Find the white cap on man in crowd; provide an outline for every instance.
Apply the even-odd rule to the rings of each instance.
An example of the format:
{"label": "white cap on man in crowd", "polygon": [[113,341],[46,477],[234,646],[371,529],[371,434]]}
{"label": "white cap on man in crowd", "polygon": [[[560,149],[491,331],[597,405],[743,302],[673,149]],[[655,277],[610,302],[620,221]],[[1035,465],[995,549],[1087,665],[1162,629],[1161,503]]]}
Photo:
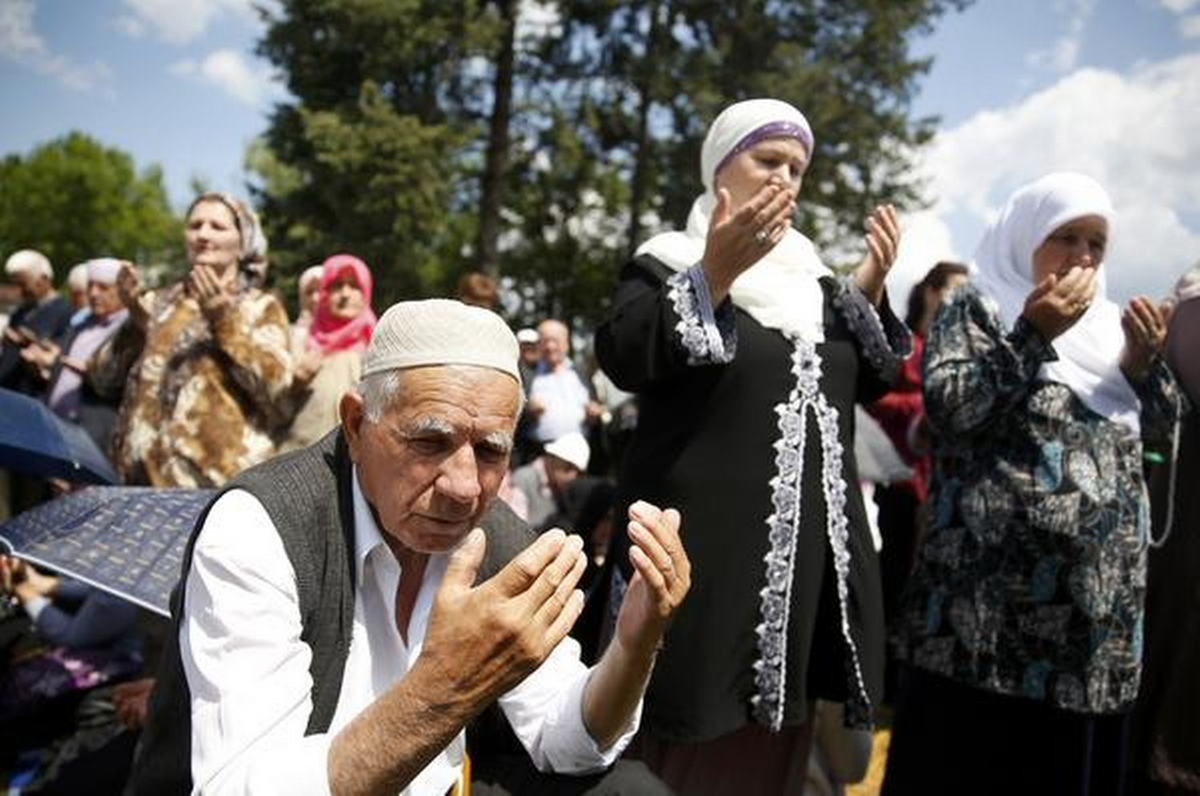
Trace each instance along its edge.
{"label": "white cap on man in crowd", "polygon": [[517,341],[521,344],[537,344],[539,341],[539,334],[535,329],[527,327],[519,330],[516,334]]}
{"label": "white cap on man in crowd", "polygon": [[578,432],[569,432],[544,445],[544,452],[574,466],[582,472],[586,471],[590,457],[590,447],[584,436]]}
{"label": "white cap on man in crowd", "polygon": [[16,252],[9,256],[5,264],[5,273],[11,276],[23,272],[31,273],[37,276],[43,276],[48,280],[53,280],[53,270],[49,259],[41,253],[32,249],[24,249]]}
{"label": "white cap on man in crowd", "polygon": [[429,299],[397,303],[386,310],[377,323],[363,361],[362,374],[364,378],[375,373],[398,369],[437,365],[471,365],[491,368],[508,374],[520,384],[518,365],[519,348],[516,338],[506,323],[495,312],[449,299]]}
{"label": "white cap on man in crowd", "polygon": [[313,282],[320,282],[323,276],[324,270],[323,265],[317,264],[309,267],[302,272],[298,280],[298,290],[303,293],[307,285]]}
{"label": "white cap on man in crowd", "polygon": [[123,262],[115,258],[109,257],[105,258],[98,258],[87,261],[84,265],[86,268],[87,280],[109,285],[116,284]]}
{"label": "white cap on man in crowd", "polygon": [[68,288],[72,291],[86,291],[89,281],[87,263],[80,263],[72,268],[68,273],[67,282]]}

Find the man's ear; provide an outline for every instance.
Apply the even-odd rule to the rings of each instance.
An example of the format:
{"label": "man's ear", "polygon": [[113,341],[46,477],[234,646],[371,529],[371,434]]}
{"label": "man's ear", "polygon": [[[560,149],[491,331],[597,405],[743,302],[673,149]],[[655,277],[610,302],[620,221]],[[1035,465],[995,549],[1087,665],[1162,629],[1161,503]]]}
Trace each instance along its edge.
{"label": "man's ear", "polygon": [[362,396],[353,391],[347,391],[342,397],[339,403],[339,413],[342,432],[347,442],[351,462],[358,463],[364,422],[366,421],[365,406]]}

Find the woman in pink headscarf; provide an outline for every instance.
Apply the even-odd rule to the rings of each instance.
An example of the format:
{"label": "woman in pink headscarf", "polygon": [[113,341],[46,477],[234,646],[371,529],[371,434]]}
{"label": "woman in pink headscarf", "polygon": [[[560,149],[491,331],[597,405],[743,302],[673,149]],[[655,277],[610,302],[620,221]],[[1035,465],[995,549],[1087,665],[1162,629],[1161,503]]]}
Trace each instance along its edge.
{"label": "woman in pink headscarf", "polygon": [[349,254],[336,254],[323,262],[320,286],[314,317],[309,329],[305,352],[299,356],[293,394],[297,407],[293,423],[280,447],[284,451],[308,446],[338,425],[338,403],[343,393],[357,384],[361,370],[361,358],[370,340],[376,321],[371,305],[373,279],[369,269],[363,261]]}

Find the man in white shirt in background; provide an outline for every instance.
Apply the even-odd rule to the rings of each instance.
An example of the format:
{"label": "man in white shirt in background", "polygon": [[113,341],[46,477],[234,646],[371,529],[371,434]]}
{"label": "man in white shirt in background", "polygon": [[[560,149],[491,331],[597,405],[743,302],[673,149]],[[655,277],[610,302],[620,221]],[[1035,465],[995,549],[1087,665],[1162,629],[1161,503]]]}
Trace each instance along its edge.
{"label": "man in white shirt in background", "polygon": [[533,420],[532,434],[538,443],[544,444],[574,431],[587,436],[589,424],[598,422],[603,412],[603,407],[591,399],[588,388],[571,361],[568,327],[559,320],[547,319],[538,324],[540,361],[530,387],[527,412]]}
{"label": "man in white shirt in background", "polygon": [[613,641],[598,664],[586,669],[568,632],[583,606],[576,584],[586,564],[577,539],[552,530],[527,546],[496,512],[509,512],[494,496],[505,473],[521,399],[516,339],[498,315],[453,301],[436,300],[396,304],[382,316],[364,360],[361,388],[342,397],[340,429],[312,447],[250,469],[212,503],[194,533],[176,614],[178,647],[169,647],[136,765],[133,792],[408,794],[444,795],[461,779],[465,724],[496,700],[538,769],[569,774],[597,772],[614,762],[637,729],[642,696],[667,622],[690,588],[690,564],[679,540],[679,513],[639,503],[630,509],[631,560],[637,572],[620,610]]}

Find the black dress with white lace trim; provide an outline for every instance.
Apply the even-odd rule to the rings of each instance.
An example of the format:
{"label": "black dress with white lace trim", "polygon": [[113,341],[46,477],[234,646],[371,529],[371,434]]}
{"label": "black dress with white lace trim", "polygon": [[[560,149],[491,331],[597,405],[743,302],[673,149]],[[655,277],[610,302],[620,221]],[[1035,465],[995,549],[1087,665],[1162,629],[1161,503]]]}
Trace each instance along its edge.
{"label": "black dress with white lace trim", "polygon": [[[693,742],[714,739],[753,721],[773,729],[805,723],[811,699],[846,702],[848,723],[865,726],[881,692],[884,632],[878,567],[857,482],[852,442],[854,402],[868,402],[886,391],[911,343],[907,332],[885,302],[878,313],[847,279],[824,278],[825,340],[815,345],[764,327],[728,300],[712,309],[699,268],[677,274],[652,257],[642,255],[625,267],[609,318],[596,333],[599,364],[619,387],[639,393],[639,426],[621,471],[619,512],[637,498],[682,510],[683,538],[693,565],[693,590],[668,632],[647,696],[642,728],[663,740]],[[626,562],[625,537],[619,535],[611,560]]]}

